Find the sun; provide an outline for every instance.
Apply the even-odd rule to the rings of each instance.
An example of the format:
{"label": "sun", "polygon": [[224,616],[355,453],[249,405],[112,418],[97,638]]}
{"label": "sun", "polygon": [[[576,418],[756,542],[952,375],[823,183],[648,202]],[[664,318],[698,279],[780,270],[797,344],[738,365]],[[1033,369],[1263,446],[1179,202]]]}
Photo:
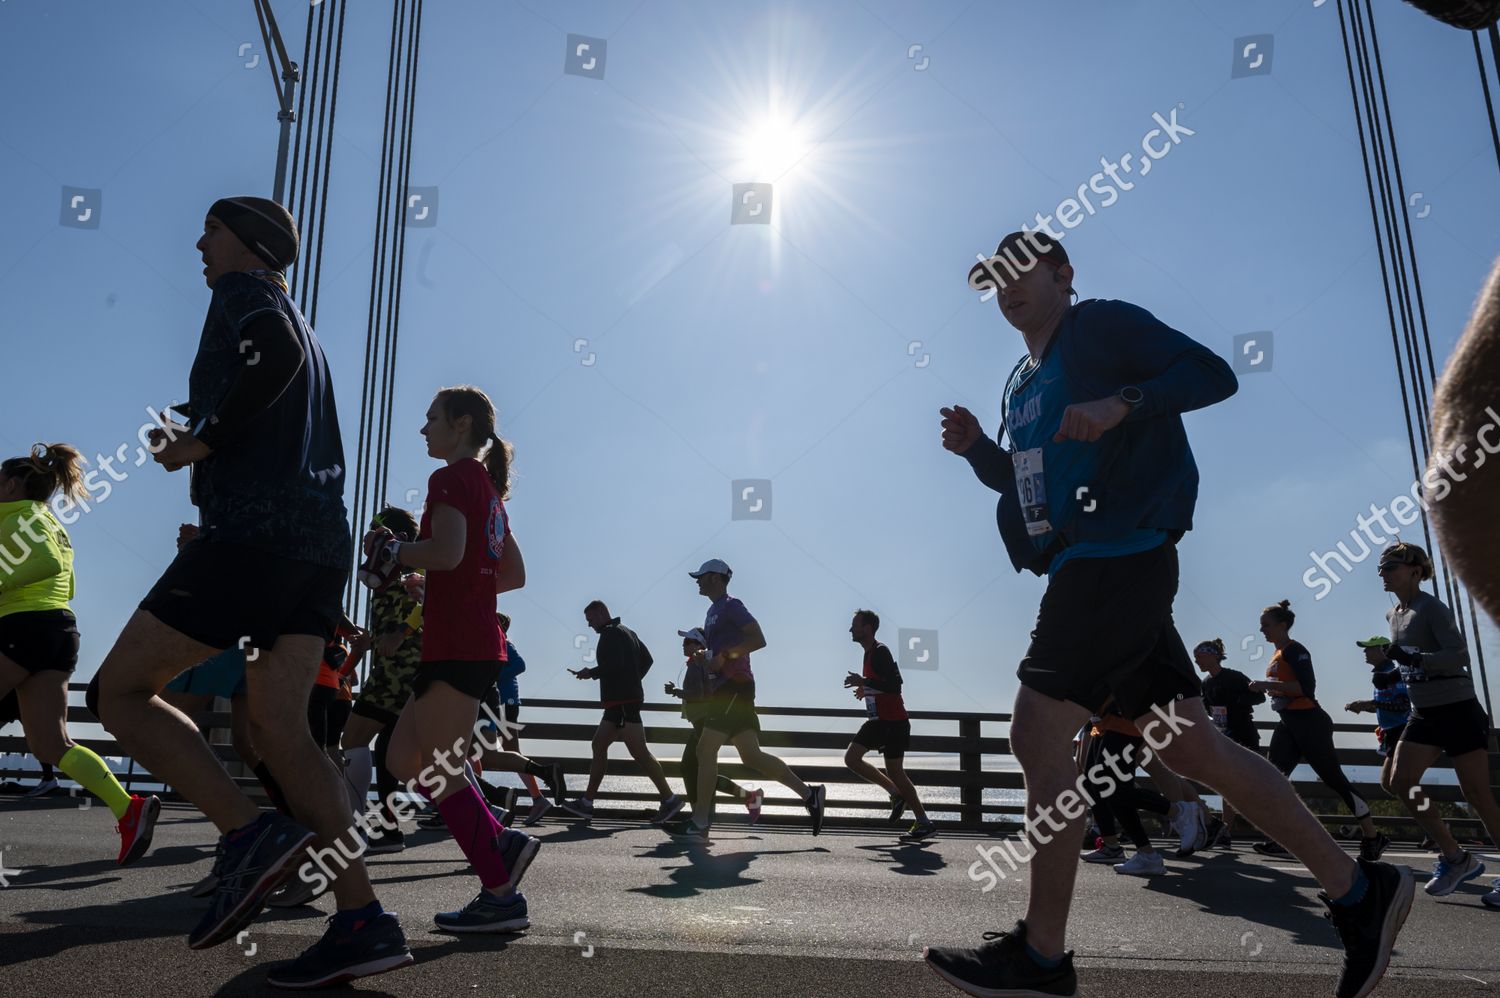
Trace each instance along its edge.
{"label": "sun", "polygon": [[797,121],[778,115],[768,115],[753,123],[741,134],[739,141],[740,170],[745,180],[754,182],[781,183],[808,157],[813,147],[805,129]]}

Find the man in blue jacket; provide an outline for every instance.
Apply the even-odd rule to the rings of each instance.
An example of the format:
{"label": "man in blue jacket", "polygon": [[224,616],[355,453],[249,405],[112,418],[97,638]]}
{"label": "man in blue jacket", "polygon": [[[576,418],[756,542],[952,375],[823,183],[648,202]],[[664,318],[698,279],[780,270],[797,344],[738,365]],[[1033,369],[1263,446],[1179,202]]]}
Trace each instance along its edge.
{"label": "man in blue jacket", "polygon": [[1064,938],[1077,867],[1077,845],[1087,801],[1079,791],[1071,738],[1087,717],[1113,702],[1173,771],[1216,788],[1244,816],[1299,858],[1317,879],[1347,954],[1337,996],[1366,996],[1380,978],[1414,894],[1410,871],[1352,859],[1336,844],[1270,763],[1218,734],[1204,709],[1195,672],[1171,616],[1178,580],[1177,541],[1191,528],[1199,478],[1180,414],[1220,402],[1237,391],[1236,379],[1222,359],[1137,306],[1120,301],[1088,300],[1072,305],[1074,271],[1061,245],[1039,232],[1017,232],[1004,237],[994,257],[971,270],[970,285],[979,291],[994,287],[1001,313],[1022,335],[1028,350],[1005,383],[1000,434],[989,440],[973,414],[961,406],[941,409],[943,446],[968,460],[979,480],[1000,494],[996,517],[1013,567],[1049,577],[1029,646],[1021,665],[1009,741],[1027,780],[1028,814],[1024,836],[1034,847],[1026,918],[976,949],[928,948],[925,959],[938,974],[968,994],[1074,995],[1078,986]]}

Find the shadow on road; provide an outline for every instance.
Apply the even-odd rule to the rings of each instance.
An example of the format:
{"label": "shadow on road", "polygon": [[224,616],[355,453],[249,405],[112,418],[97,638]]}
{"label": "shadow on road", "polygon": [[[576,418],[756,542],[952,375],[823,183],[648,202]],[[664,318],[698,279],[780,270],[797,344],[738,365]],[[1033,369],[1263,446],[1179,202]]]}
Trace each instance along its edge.
{"label": "shadow on road", "polygon": [[631,892],[658,898],[673,899],[697,896],[705,891],[754,885],[761,880],[745,876],[752,862],[761,857],[807,853],[828,853],[827,849],[820,847],[795,850],[765,851],[747,851],[713,854],[707,845],[700,843],[682,843],[669,841],[639,852],[637,857],[647,859],[661,859],[688,858],[689,864],[680,866],[663,866],[673,883],[630,888]]}
{"label": "shadow on road", "polygon": [[924,843],[881,843],[855,847],[860,850],[880,854],[869,857],[870,861],[889,865],[894,873],[912,876],[934,876],[947,867],[947,862],[940,854],[927,848]]}

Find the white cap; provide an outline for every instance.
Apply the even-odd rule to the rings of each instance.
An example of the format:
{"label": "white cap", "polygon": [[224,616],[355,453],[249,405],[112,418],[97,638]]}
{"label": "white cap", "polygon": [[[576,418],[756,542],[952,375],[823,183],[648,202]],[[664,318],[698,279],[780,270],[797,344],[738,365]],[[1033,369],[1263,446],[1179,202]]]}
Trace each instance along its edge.
{"label": "white cap", "polygon": [[689,630],[680,630],[677,632],[681,637],[695,641],[707,649],[708,643],[704,631],[700,628],[693,628]]}
{"label": "white cap", "polygon": [[732,571],[723,560],[715,558],[704,562],[696,572],[689,572],[691,577],[698,578],[706,574],[713,573],[720,574],[728,578],[732,575]]}

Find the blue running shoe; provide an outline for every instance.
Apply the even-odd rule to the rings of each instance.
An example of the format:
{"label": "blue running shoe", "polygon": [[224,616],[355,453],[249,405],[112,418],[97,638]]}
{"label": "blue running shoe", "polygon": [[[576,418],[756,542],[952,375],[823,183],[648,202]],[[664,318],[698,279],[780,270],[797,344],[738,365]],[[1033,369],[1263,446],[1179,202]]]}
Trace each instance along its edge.
{"label": "blue running shoe", "polygon": [[496,842],[510,879],[496,890],[513,890],[518,888],[525,873],[540,848],[541,840],[511,828],[503,829]]}
{"label": "blue running shoe", "polygon": [[317,989],[394,970],[414,962],[397,917],[391,912],[384,912],[372,919],[355,923],[352,927],[343,925],[337,916],[328,918],[329,926],[323,937],[295,960],[272,967],[267,975],[267,984],[280,989]]}
{"label": "blue running shoe", "polygon": [[518,892],[513,892],[504,897],[498,897],[482,889],[472,901],[459,911],[438,913],[433,919],[439,929],[455,933],[504,933],[517,932],[529,928],[528,908],[525,896]]}
{"label": "blue running shoe", "polygon": [[188,940],[191,949],[204,949],[217,945],[233,937],[259,914],[266,898],[293,870],[315,838],[315,834],[277,811],[264,814],[241,835],[221,838],[222,853],[216,864],[219,879],[207,913],[190,934]]}

